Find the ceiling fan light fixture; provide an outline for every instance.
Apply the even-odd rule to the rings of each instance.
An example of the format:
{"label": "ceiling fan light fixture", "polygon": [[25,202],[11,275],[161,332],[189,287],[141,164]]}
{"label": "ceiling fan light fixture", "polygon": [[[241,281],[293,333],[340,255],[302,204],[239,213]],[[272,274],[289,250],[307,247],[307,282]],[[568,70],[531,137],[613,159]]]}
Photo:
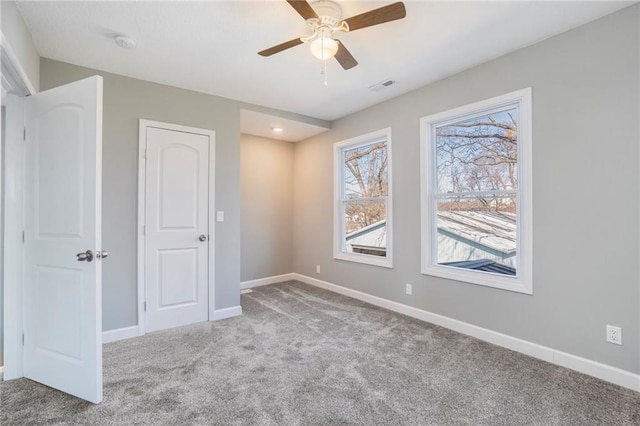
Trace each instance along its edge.
{"label": "ceiling fan light fixture", "polygon": [[310,43],[310,50],[313,55],[317,58],[321,60],[325,61],[335,56],[338,50],[338,45],[337,41],[330,37],[321,35],[315,39]]}

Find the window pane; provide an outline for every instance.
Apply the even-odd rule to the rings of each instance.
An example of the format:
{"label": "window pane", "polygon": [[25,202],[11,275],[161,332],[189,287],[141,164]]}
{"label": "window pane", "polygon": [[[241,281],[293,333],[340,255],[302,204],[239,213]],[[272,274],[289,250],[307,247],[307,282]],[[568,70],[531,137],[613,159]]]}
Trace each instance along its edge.
{"label": "window pane", "polygon": [[454,267],[497,273],[507,275],[516,275],[516,200],[515,193],[507,196],[479,197],[474,196],[462,197],[444,197],[437,200],[437,263]]}
{"label": "window pane", "polygon": [[373,255],[386,257],[386,200],[371,202],[372,201],[365,202],[351,201],[345,202],[345,247],[347,252]]}
{"label": "window pane", "polygon": [[344,150],[345,182],[345,198],[347,199],[387,196],[388,169],[387,164],[387,146],[386,142],[379,142],[377,143],[361,146],[355,148]]}
{"label": "window pane", "polygon": [[503,111],[489,114],[436,128],[435,142],[436,146],[437,188],[438,193],[498,190],[517,190],[517,155],[519,114],[517,107]]}

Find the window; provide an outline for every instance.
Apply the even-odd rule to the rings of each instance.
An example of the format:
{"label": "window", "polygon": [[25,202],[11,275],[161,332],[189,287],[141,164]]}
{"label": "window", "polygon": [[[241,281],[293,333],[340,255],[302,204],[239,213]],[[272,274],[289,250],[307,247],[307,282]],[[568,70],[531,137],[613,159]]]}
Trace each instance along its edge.
{"label": "window", "polygon": [[334,258],[392,268],[391,173],[391,130],[388,128],[359,137],[334,144],[334,196],[335,200],[334,229]]}
{"label": "window", "polygon": [[532,294],[531,265],[531,88],[422,118],[421,122],[422,140],[421,149],[422,273],[476,284]]}

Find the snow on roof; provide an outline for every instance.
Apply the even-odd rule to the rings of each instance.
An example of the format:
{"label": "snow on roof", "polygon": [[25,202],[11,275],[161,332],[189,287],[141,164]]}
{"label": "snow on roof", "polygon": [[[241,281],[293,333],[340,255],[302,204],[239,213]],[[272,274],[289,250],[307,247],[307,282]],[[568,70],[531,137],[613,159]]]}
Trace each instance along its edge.
{"label": "snow on roof", "polygon": [[351,233],[346,235],[346,242],[354,246],[363,247],[386,248],[386,220],[381,220]]}
{"label": "snow on roof", "polygon": [[516,251],[516,215],[511,213],[480,212],[476,211],[438,211],[438,229],[454,235],[498,251],[508,254]]}
{"label": "snow on roof", "polygon": [[[438,216],[438,229],[452,236],[461,238],[506,254],[514,253],[516,249],[516,215],[511,213],[504,213],[469,211],[439,211]],[[346,235],[346,241],[353,246],[382,248],[386,246],[386,221],[382,220]]]}

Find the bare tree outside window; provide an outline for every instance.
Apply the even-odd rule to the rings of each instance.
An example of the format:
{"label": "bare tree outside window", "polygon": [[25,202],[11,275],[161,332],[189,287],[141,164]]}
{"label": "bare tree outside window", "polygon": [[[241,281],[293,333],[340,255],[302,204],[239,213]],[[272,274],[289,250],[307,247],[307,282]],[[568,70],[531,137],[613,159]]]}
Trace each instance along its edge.
{"label": "bare tree outside window", "polygon": [[345,183],[345,206],[346,234],[351,233],[386,219],[386,199],[388,187],[387,160],[387,145],[384,141],[349,149],[344,151]]}
{"label": "bare tree outside window", "polygon": [[481,264],[468,262],[482,260],[493,262],[506,267],[497,271],[506,274],[515,274],[516,260],[516,231],[518,175],[518,107],[506,109],[441,126],[435,127],[436,181],[436,194],[438,237],[437,263],[463,267]]}
{"label": "bare tree outside window", "polygon": [[384,129],[372,133],[334,144],[334,158],[336,170],[336,205],[334,231],[334,258],[387,267],[392,265],[391,219],[392,213],[389,209],[391,193],[391,152],[390,129]]}

